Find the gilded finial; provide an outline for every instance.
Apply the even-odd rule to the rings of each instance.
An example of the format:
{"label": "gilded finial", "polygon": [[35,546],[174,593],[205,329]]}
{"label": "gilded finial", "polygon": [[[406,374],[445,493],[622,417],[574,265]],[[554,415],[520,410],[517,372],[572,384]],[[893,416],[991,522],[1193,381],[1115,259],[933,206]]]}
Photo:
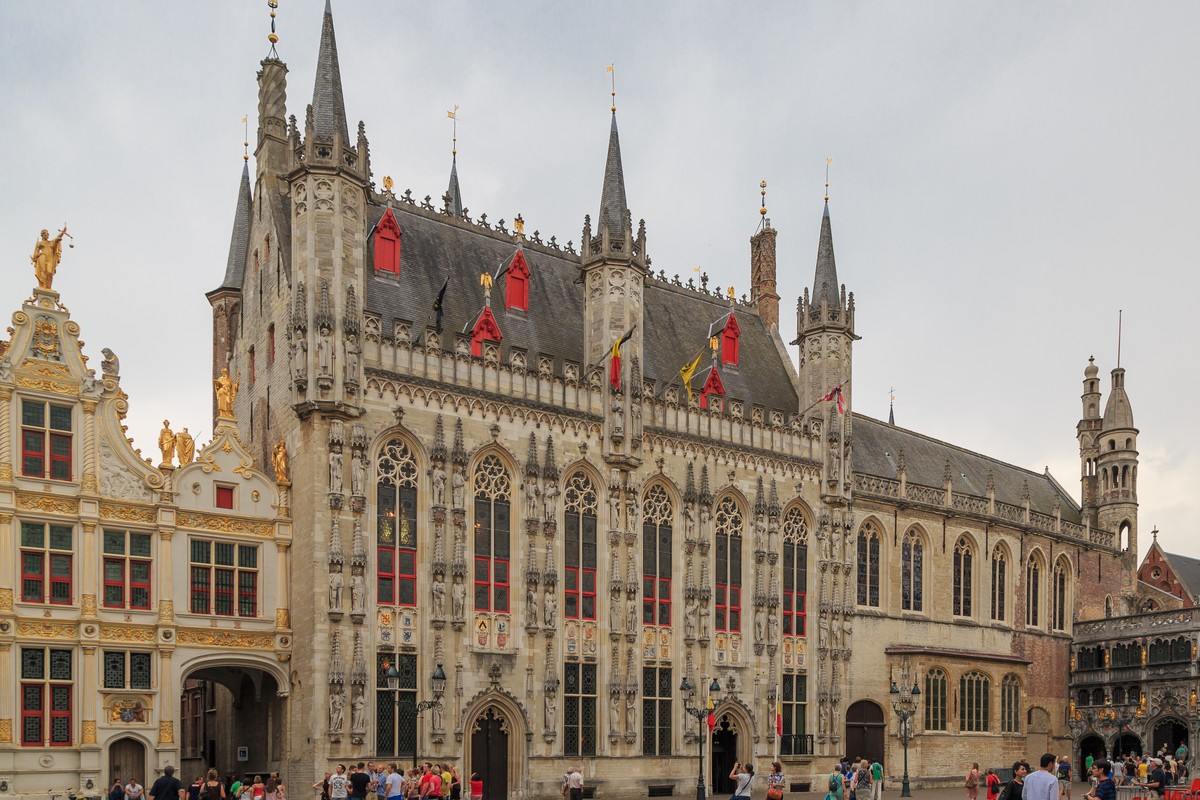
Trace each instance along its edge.
{"label": "gilded finial", "polygon": [[452,120],[452,156],[456,156],[457,150],[457,117],[456,115],[460,105],[455,104],[452,110],[447,111],[447,117]]}
{"label": "gilded finial", "polygon": [[759,215],[765,217],[767,213],[767,208],[765,204],[765,199],[767,183],[764,179],[760,183],[760,193],[761,201]]}
{"label": "gilded finial", "polygon": [[827,203],[829,199],[829,168],[832,162],[832,158],[827,158],[826,161],[825,190],[824,199]]}
{"label": "gilded finial", "polygon": [[727,295],[731,303],[735,300],[736,296],[736,291],[734,286],[730,286],[727,290]]}
{"label": "gilded finial", "polygon": [[611,78],[611,110],[614,114],[616,110],[615,98],[616,94],[615,87],[615,64],[611,64],[606,67],[606,72],[610,74]]}
{"label": "gilded finial", "polygon": [[244,161],[248,162],[249,158],[248,151],[248,115],[243,115],[242,122],[244,126],[244,139],[243,143],[244,149]]}
{"label": "gilded finial", "polygon": [[268,56],[270,58],[278,59],[278,55],[275,46],[279,40],[276,31],[276,10],[278,6],[278,0],[268,0],[267,4],[270,10],[270,32],[267,38],[271,46]]}
{"label": "gilded finial", "polygon": [[394,181],[390,175],[384,175],[382,182],[383,187],[386,192],[392,192],[394,185]]}
{"label": "gilded finial", "polygon": [[522,216],[519,212],[513,221],[514,233],[519,237],[523,237],[524,233],[525,223]]}

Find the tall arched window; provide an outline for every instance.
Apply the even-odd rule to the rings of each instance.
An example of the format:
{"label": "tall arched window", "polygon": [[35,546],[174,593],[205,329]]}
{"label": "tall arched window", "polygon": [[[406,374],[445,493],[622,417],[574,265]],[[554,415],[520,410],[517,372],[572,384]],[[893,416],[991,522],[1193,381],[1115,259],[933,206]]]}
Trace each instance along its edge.
{"label": "tall arched window", "polygon": [[878,529],[873,522],[867,522],[860,529],[857,539],[857,605],[879,608],[880,603],[879,595],[880,571],[880,547],[881,537]]}
{"label": "tall arched window", "polygon": [[1018,733],[1020,716],[1020,682],[1016,675],[1011,673],[1003,677],[1002,684],[1001,711],[1001,733]]}
{"label": "tall arched window", "polygon": [[377,603],[410,606],[416,605],[416,574],[418,531],[417,498],[417,467],[410,448],[400,439],[392,439],[383,447],[377,465],[377,514],[376,553]]}
{"label": "tall arched window", "polygon": [[960,732],[987,732],[990,728],[990,679],[985,674],[978,672],[969,672],[960,678],[959,717]]}
{"label": "tall arched window", "polygon": [[973,548],[969,539],[965,536],[960,536],[955,546],[953,565],[953,614],[957,616],[970,617],[973,612]]}
{"label": "tall arched window", "polygon": [[1052,574],[1051,597],[1051,624],[1053,629],[1057,631],[1066,631],[1067,595],[1067,581],[1068,565],[1064,559],[1059,559],[1056,563]]}
{"label": "tall arched window", "polygon": [[993,549],[991,564],[990,616],[992,620],[1002,622],[1006,620],[1006,602],[1007,596],[1006,589],[1007,571],[1006,566],[1007,554],[1003,546],[998,545]]}
{"label": "tall arched window", "polygon": [[806,636],[807,553],[808,533],[808,523],[802,511],[794,506],[786,513],[783,523],[783,586],[782,613],[783,635]]}
{"label": "tall arched window", "polygon": [[497,455],[486,455],[474,470],[472,485],[474,496],[474,606],[476,611],[491,611],[508,613],[510,604],[510,525],[511,477]]}
{"label": "tall arched window", "polygon": [[940,668],[928,670],[925,680],[925,708],[925,731],[947,731],[948,684],[946,673]]}
{"label": "tall arched window", "polygon": [[1029,558],[1026,569],[1026,583],[1025,598],[1026,602],[1025,617],[1025,623],[1027,627],[1038,627],[1041,623],[1040,609],[1041,597],[1041,585],[1042,569],[1039,557],[1035,552]]}
{"label": "tall arched window", "polygon": [[598,496],[585,472],[580,471],[575,473],[568,479],[564,496],[564,532],[565,548],[564,617],[572,619],[596,620],[597,520]]}
{"label": "tall arched window", "polygon": [[643,623],[649,625],[671,625],[671,597],[673,530],[673,504],[665,488],[661,485],[655,485],[648,489],[643,499],[642,517],[643,521]]}
{"label": "tall arched window", "polygon": [[732,497],[726,495],[718,502],[715,516],[716,530],[715,627],[716,631],[741,632],[741,594],[742,576],[741,553],[743,521],[742,512]]}
{"label": "tall arched window", "polygon": [[914,529],[907,532],[902,543],[901,554],[901,566],[902,610],[923,612],[923,543],[919,532]]}

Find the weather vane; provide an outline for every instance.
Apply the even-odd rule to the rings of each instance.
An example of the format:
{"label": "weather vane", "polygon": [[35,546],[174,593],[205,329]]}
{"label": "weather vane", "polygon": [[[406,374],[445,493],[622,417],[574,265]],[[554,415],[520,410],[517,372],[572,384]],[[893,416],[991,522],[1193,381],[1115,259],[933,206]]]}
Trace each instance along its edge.
{"label": "weather vane", "polygon": [[452,156],[456,156],[457,150],[457,112],[459,109],[459,105],[455,104],[452,110],[447,111],[447,117],[452,120]]}
{"label": "weather vane", "polygon": [[243,143],[244,149],[244,161],[248,162],[249,157],[248,152],[248,115],[243,115],[242,121],[244,128],[244,139]]}
{"label": "weather vane", "polygon": [[825,189],[824,201],[828,202],[829,198],[829,169],[832,162],[832,158],[827,157],[826,162]]}
{"label": "weather vane", "polygon": [[610,74],[611,78],[611,110],[614,114],[616,110],[615,99],[616,94],[615,87],[615,64],[611,64],[606,67],[606,72]]}
{"label": "weather vane", "polygon": [[276,10],[278,6],[278,0],[268,0],[267,4],[270,10],[270,32],[267,38],[271,45],[268,57],[278,60],[278,54],[275,46],[279,39],[276,33]]}

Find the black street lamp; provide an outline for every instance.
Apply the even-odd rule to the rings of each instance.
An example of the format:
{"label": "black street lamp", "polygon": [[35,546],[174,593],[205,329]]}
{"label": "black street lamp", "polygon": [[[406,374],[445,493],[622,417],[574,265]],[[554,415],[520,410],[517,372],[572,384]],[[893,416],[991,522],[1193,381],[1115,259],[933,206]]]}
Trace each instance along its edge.
{"label": "black street lamp", "polygon": [[[704,736],[705,720],[708,714],[708,708],[693,705],[695,697],[695,689],[685,675],[679,687],[684,700],[684,711],[698,721],[698,769],[696,793],[696,800],[705,800],[703,765]],[[709,687],[710,700],[720,696],[721,686],[714,677]]]}
{"label": "black street lamp", "polygon": [[[424,711],[440,706],[443,698],[446,681],[446,677],[442,664],[438,663],[431,677],[431,688],[435,699],[417,702],[410,700],[405,701],[406,705],[411,705],[415,710],[414,735],[413,768],[417,768],[417,740],[419,732],[419,722],[420,716]],[[394,756],[398,756],[399,750],[399,712],[400,700],[399,689],[400,673],[393,662],[388,667],[384,675],[389,690],[392,694],[394,699],[394,718],[396,722],[396,729],[394,733]]]}
{"label": "black street lamp", "polygon": [[903,772],[901,797],[911,797],[910,784],[908,768],[908,744],[914,735],[911,728],[911,720],[915,715],[919,697],[921,693],[915,678],[910,688],[909,684],[910,676],[907,658],[902,665],[901,680],[902,687],[898,687],[894,680],[891,684],[889,693],[893,698],[892,702],[893,708],[901,722],[900,737],[903,747],[904,770]]}

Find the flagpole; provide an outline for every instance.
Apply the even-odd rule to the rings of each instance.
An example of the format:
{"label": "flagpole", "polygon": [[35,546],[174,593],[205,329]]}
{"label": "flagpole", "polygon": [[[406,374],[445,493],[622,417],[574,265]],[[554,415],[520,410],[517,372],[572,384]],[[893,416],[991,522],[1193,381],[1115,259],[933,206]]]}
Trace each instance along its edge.
{"label": "flagpole", "polygon": [[[825,396],[811,404],[799,413],[799,416],[803,416],[813,409],[822,402],[827,402],[826,398],[830,392],[827,392]],[[829,390],[831,392],[842,387],[847,386],[851,381],[850,377],[845,380]]]}

